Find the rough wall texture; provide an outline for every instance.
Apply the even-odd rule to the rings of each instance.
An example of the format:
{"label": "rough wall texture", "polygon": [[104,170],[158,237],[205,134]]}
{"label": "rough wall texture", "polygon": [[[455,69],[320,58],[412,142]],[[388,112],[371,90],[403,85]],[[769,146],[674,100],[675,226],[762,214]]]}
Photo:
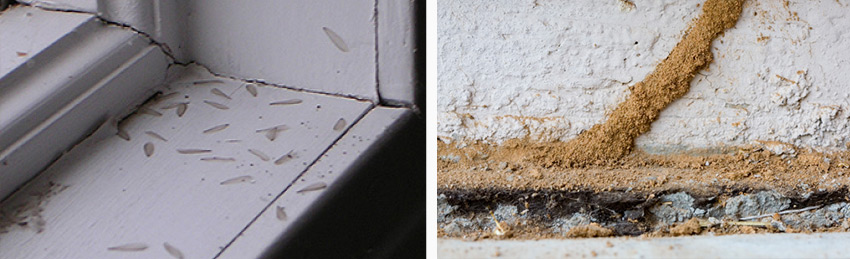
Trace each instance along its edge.
{"label": "rough wall texture", "polygon": [[[526,137],[543,140],[568,140],[599,122],[629,94],[628,87],[643,79],[664,58],[680,39],[691,20],[699,14],[701,1],[653,0],[649,1],[595,0],[560,1],[538,0],[500,0],[496,2],[444,1],[438,5],[438,134],[446,139],[495,142]],[[747,1],[743,14],[737,25],[713,42],[715,61],[694,79],[689,93],[669,106],[646,134],[638,138],[637,145],[641,148],[656,152],[727,145],[748,144],[757,140],[780,141],[802,146],[845,149],[850,138],[850,88],[846,85],[850,75],[850,5],[848,0],[794,1]]]}

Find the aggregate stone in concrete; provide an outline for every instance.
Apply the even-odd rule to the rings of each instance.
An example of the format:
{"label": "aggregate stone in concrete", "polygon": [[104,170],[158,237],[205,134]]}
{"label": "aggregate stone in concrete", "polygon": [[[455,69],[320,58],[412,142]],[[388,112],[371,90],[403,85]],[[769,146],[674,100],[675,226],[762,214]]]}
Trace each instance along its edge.
{"label": "aggregate stone in concrete", "polygon": [[792,214],[783,215],[782,220],[786,225],[796,229],[812,229],[833,227],[842,224],[846,219],[850,218],[850,204],[845,202],[841,202],[824,207],[816,210]]}
{"label": "aggregate stone in concrete", "polygon": [[778,212],[789,208],[791,200],[774,191],[763,191],[755,194],[740,195],[731,198],[726,201],[725,210],[725,215],[728,217],[738,218]]}
{"label": "aggregate stone in concrete", "polygon": [[566,234],[572,228],[578,226],[590,224],[591,222],[596,221],[588,215],[581,213],[574,213],[571,217],[567,218],[559,218],[554,220],[552,224],[552,228],[555,233],[562,234]]}
{"label": "aggregate stone in concrete", "polygon": [[522,216],[518,214],[518,209],[516,206],[508,205],[499,205],[497,209],[494,212],[495,219],[501,222],[505,222],[509,224],[516,224],[518,221],[520,216]]}
{"label": "aggregate stone in concrete", "polygon": [[[445,195],[441,194],[438,197],[438,227],[443,230],[446,234],[459,236],[467,232],[479,231],[483,229],[491,229],[495,228],[495,223],[492,216],[488,214],[479,214],[471,218],[457,217],[450,215],[456,210],[458,206],[449,204]],[[493,212],[493,216],[501,222],[505,222],[514,225],[518,223],[520,219],[524,219],[525,215],[519,215],[517,207],[510,205],[501,205]]]}
{"label": "aggregate stone in concrete", "polygon": [[449,223],[442,226],[441,227],[446,234],[451,235],[460,235],[466,231],[471,231],[476,230],[480,227],[476,222],[463,218],[453,218]]}
{"label": "aggregate stone in concrete", "polygon": [[[694,208],[695,198],[684,192],[680,192],[661,196],[653,206],[645,210],[637,208],[623,212],[622,221],[616,222],[601,222],[583,210],[568,216],[542,223],[554,233],[564,235],[573,227],[597,222],[604,226],[618,229],[618,233],[626,235],[637,234],[641,232],[619,229],[617,224],[634,224],[628,222],[648,220],[652,229],[659,229],[678,222],[684,222],[693,217],[706,218],[719,224],[721,219],[734,220],[744,217],[774,213],[790,209],[791,200],[774,191],[764,191],[753,194],[749,194],[732,197],[723,202],[716,201],[707,208]],[[483,230],[491,230],[496,227],[494,219],[512,225],[523,225],[528,223],[530,213],[521,213],[516,205],[500,204],[491,213],[476,213],[474,217],[451,215],[458,208],[447,203],[446,195],[439,195],[438,200],[438,225],[448,235],[459,236],[465,233]],[[799,230],[811,230],[841,226],[850,231],[850,203],[841,202],[813,210],[782,215],[781,222],[768,217],[759,219],[764,222],[770,222],[773,227],[782,231],[787,227]]]}
{"label": "aggregate stone in concrete", "polygon": [[441,223],[445,223],[446,219],[446,217],[454,211],[457,207],[452,205],[448,204],[446,196],[444,194],[440,194],[438,197],[438,222]]}
{"label": "aggregate stone in concrete", "polygon": [[677,192],[679,193],[670,194],[662,196],[657,204],[649,209],[652,214],[654,219],[658,222],[663,222],[664,224],[668,224],[685,221],[694,216],[695,208],[693,208],[694,198],[684,192]]}

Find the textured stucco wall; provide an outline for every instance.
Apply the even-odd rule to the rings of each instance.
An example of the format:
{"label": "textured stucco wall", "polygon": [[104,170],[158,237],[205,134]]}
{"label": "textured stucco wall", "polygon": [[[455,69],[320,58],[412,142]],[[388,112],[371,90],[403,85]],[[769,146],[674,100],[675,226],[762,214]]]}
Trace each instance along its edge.
{"label": "textured stucco wall", "polygon": [[[560,1],[538,0],[503,0],[484,2],[448,0],[438,4],[438,134],[446,139],[498,142],[513,138],[558,139],[567,140],[605,119],[605,115],[629,95],[628,87],[640,81],[663,59],[679,40],[692,19],[699,14],[701,1],[653,0],[649,1],[593,0]],[[713,42],[715,62],[693,80],[690,92],[667,108],[653,125],[651,131],[638,138],[637,145],[650,150],[669,150],[747,144],[755,140],[776,140],[804,146],[842,148],[850,141],[850,128],[847,121],[850,116],[850,89],[846,83],[850,75],[850,0],[778,1],[747,1],[742,16],[737,25]]]}

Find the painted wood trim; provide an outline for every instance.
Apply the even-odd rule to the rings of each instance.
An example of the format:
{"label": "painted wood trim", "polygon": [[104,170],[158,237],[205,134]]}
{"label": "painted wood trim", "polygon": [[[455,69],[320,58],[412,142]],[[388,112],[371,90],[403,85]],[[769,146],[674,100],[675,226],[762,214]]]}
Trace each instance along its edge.
{"label": "painted wood trim", "polygon": [[[90,15],[85,21],[74,27],[47,47],[0,78],[0,134],[0,197],[5,197],[26,181],[34,176],[70,147],[108,119],[128,113],[130,108],[151,94],[150,89],[164,81],[169,61],[162,51],[133,32],[104,24]],[[48,12],[44,18],[66,19],[66,13]],[[15,7],[20,8],[31,8],[33,12],[43,12],[31,7]]]}
{"label": "painted wood trim", "polygon": [[424,46],[417,46],[416,33],[423,25],[418,24],[414,19],[417,5],[415,1],[377,0],[377,47],[378,57],[377,61],[378,85],[379,94],[382,102],[393,104],[413,105],[417,102],[416,97],[417,90],[416,73],[414,69],[416,52],[424,50]]}
{"label": "painted wood trim", "polygon": [[[383,148],[384,140],[394,134],[400,134],[394,130],[396,123],[406,123],[412,114],[411,109],[378,107],[370,111],[350,129],[313,165],[279,196],[270,203],[234,240],[217,258],[258,258],[272,247],[278,239],[287,234],[292,235],[291,230],[311,217],[311,211],[329,204],[323,204],[322,200],[327,198],[327,193],[333,196],[334,190],[346,185],[346,178],[361,177],[357,172],[358,167],[364,156]],[[303,191],[311,189],[321,183],[326,187],[313,191]]]}

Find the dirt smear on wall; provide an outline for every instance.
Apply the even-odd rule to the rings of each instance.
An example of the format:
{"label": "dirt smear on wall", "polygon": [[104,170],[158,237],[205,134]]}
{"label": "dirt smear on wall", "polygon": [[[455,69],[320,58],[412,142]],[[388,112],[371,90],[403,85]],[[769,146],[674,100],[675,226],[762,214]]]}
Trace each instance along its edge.
{"label": "dirt smear on wall", "polygon": [[653,72],[642,81],[630,88],[631,95],[609,115],[606,122],[594,126],[569,142],[550,143],[536,147],[532,158],[545,166],[570,167],[604,163],[608,161],[620,158],[631,152],[636,138],[640,135],[649,131],[652,122],[656,120],[663,109],[688,92],[690,83],[698,71],[708,66],[713,60],[710,47],[712,41],[725,30],[735,25],[742,11],[743,0],[707,0],[703,6],[703,12],[688,30],[682,40],[676,45],[667,58],[660,63]]}

